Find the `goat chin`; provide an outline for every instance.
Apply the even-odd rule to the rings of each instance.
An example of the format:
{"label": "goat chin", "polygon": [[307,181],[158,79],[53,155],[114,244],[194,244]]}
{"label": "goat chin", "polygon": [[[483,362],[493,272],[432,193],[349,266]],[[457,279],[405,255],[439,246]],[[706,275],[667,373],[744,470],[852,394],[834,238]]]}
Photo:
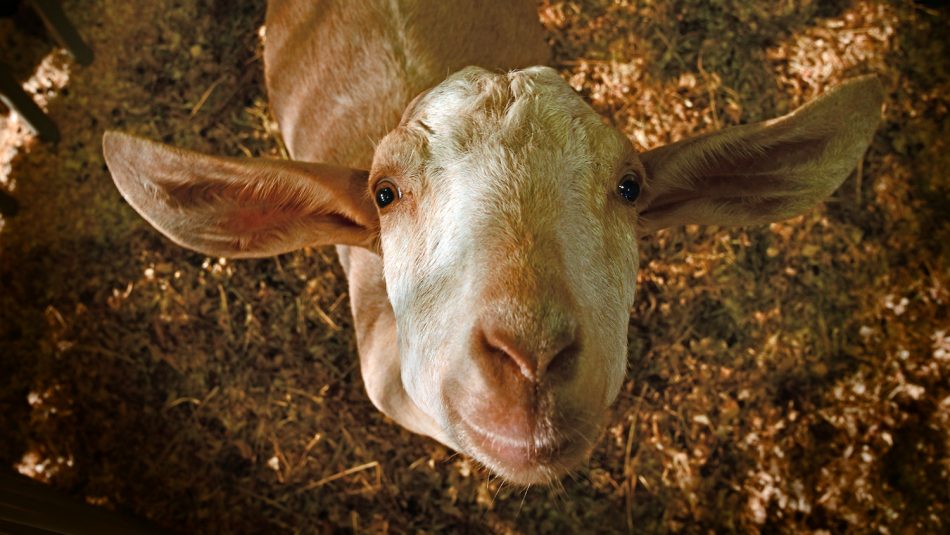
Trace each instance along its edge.
{"label": "goat chin", "polygon": [[536,441],[516,441],[490,434],[484,434],[467,428],[463,424],[459,426],[466,430],[460,432],[468,445],[466,452],[479,462],[511,483],[524,485],[551,484],[571,471],[576,469],[589,457],[590,448],[586,440],[575,440],[564,439],[540,442]]}
{"label": "goat chin", "polygon": [[579,468],[589,457],[597,436],[602,431],[604,418],[591,416],[589,411],[570,413],[548,410],[539,415],[528,430],[518,433],[492,422],[477,421],[484,412],[459,409],[449,406],[448,415],[452,423],[450,432],[455,438],[459,450],[511,483],[524,485],[551,484],[568,473]]}

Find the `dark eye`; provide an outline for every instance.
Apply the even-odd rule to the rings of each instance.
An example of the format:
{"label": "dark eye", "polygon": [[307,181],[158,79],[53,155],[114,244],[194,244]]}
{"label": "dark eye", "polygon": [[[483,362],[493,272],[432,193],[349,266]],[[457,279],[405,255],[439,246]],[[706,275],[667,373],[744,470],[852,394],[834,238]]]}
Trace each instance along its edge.
{"label": "dark eye", "polygon": [[640,184],[637,175],[633,173],[626,173],[618,186],[618,192],[623,199],[631,203],[636,201],[640,194]]}
{"label": "dark eye", "polygon": [[402,194],[398,187],[391,181],[387,179],[383,179],[378,182],[374,188],[374,196],[376,204],[380,208],[385,208],[396,200],[401,198]]}

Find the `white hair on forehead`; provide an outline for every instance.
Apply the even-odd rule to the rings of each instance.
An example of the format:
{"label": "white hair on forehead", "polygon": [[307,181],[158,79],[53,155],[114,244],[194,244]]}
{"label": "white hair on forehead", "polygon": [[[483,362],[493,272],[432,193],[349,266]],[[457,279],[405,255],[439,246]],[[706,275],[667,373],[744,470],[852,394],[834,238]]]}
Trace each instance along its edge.
{"label": "white hair on forehead", "polygon": [[[426,140],[426,148],[430,156],[425,174],[430,177],[451,176],[465,183],[494,183],[495,189],[507,190],[529,175],[542,182],[578,180],[592,171],[604,147],[595,147],[600,136],[591,137],[591,126],[597,131],[604,127],[599,118],[554,70],[546,67],[537,67],[506,73],[493,73],[477,67],[469,67],[453,75],[424,95],[412,107],[404,123]],[[515,183],[499,184],[498,179]]]}
{"label": "white hair on forehead", "polygon": [[[563,121],[565,117],[579,117],[587,114],[590,110],[553,68],[536,67],[505,73],[494,73],[478,67],[468,67],[452,75],[421,97],[405,120],[410,126],[423,121],[428,137],[456,145],[462,149],[474,142],[501,136],[508,137],[522,135],[524,131],[550,130],[553,120]],[[563,130],[549,133],[564,134]]]}

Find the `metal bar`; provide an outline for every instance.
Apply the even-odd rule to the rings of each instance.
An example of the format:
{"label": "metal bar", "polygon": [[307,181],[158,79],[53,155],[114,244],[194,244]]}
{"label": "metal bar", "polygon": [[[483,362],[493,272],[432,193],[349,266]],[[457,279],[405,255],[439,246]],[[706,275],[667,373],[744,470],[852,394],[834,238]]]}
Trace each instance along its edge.
{"label": "metal bar", "polygon": [[43,111],[23,89],[21,85],[15,80],[5,64],[0,63],[0,99],[8,107],[22,117],[25,122],[46,141],[55,142],[59,141],[61,135],[56,125]]}
{"label": "metal bar", "polygon": [[59,0],[30,0],[30,2],[53,36],[63,47],[67,49],[80,65],[88,65],[93,61],[94,55],[92,50],[83,40],[66,15]]}

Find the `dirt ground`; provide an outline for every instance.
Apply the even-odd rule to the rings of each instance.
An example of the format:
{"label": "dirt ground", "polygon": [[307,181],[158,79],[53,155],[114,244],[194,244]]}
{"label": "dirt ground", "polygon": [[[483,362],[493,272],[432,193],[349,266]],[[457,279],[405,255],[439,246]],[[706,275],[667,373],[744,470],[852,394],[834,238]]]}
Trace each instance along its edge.
{"label": "dirt ground", "polygon": [[65,8],[97,54],[93,66],[79,67],[47,40],[40,24],[26,11],[0,21],[0,54],[60,126],[64,139],[55,146],[36,141],[16,119],[0,116],[0,188],[17,198],[22,210],[0,226],[0,462],[94,504],[138,515],[177,533],[400,533],[817,532],[944,533],[950,530],[950,276],[949,13],[934,2],[854,0],[688,0],[623,2],[545,0],[538,6],[561,73],[597,109],[643,148],[787,112],[847,77],[875,72],[886,86],[885,118],[863,162],[827,204],[805,215],[770,226],[730,229],[689,227],[664,231],[644,242],[638,304],[630,319],[629,377],[588,466],[556,487],[523,489],[506,485],[435,442],[403,431],[373,408],[362,389],[344,280],[332,249],[311,249],[261,261],[223,261],[180,249],[156,233],[123,202],[108,176],[100,151],[101,133],[112,128],[219,155],[280,155],[262,81],[258,31],[263,21],[263,2],[212,0],[161,2],[64,0]]}

